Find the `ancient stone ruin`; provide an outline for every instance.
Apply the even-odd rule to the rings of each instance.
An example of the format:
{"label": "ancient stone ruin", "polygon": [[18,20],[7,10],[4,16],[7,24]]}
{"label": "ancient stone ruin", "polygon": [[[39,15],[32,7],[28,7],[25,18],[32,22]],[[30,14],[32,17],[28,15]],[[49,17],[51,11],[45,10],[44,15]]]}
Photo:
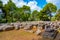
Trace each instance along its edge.
{"label": "ancient stone ruin", "polygon": [[46,29],[44,30],[48,29],[46,30],[53,29],[58,30],[56,29],[60,28],[60,22],[56,22],[44,21],[33,21],[31,22],[22,22],[10,23],[1,23],[0,26],[0,31],[8,30],[12,30],[16,29],[17,30],[21,29],[30,30],[34,28],[35,25],[36,29]]}
{"label": "ancient stone ruin", "polygon": [[[59,34],[58,31],[60,32],[59,29],[60,31],[60,22],[56,22],[46,21],[32,21],[30,22],[22,22],[10,23],[1,23],[0,26],[0,32],[5,31],[15,30],[24,29],[25,31],[34,33],[38,35],[42,35],[44,37],[42,38],[47,38],[46,39],[46,40],[47,40],[48,40],[47,37],[48,38],[51,40],[55,39],[55,38],[60,40],[60,35],[58,39],[57,33],[58,34]],[[41,31],[44,30],[44,32]],[[57,36],[57,37],[56,38],[56,36]],[[44,40],[45,39],[42,39]]]}

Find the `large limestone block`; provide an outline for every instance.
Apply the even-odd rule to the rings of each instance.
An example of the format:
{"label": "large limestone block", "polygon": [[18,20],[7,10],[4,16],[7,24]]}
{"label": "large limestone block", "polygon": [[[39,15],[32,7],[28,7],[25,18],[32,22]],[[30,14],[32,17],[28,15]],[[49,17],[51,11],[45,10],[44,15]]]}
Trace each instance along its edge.
{"label": "large limestone block", "polygon": [[31,25],[27,25],[23,28],[26,30],[31,30],[32,28],[32,26]]}
{"label": "large limestone block", "polygon": [[14,27],[10,25],[6,25],[3,29],[5,31],[14,30]]}

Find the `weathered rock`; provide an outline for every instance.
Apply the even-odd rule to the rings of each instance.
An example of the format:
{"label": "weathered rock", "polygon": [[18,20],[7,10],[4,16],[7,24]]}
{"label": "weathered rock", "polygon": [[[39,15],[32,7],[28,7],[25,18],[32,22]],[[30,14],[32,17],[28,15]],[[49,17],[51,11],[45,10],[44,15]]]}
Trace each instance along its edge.
{"label": "weathered rock", "polygon": [[38,27],[42,27],[42,29],[45,29],[45,24],[44,23],[40,23],[39,22]]}
{"label": "weathered rock", "polygon": [[13,25],[17,31],[18,29],[19,31],[21,24],[20,23],[14,23]]}
{"label": "weathered rock", "polygon": [[15,29],[18,30],[20,29],[19,25],[15,25]]}
{"label": "weathered rock", "polygon": [[19,24],[19,29],[23,29],[24,27],[20,25]]}
{"label": "weathered rock", "polygon": [[5,31],[14,30],[14,27],[9,25],[7,25],[2,29]]}
{"label": "weathered rock", "polygon": [[23,28],[26,30],[31,30],[32,28],[32,26],[31,25],[27,25]]}
{"label": "weathered rock", "polygon": [[52,31],[46,32],[47,31],[43,32],[43,38],[46,40],[54,40],[58,32],[54,30],[55,31]]}
{"label": "weathered rock", "polygon": [[45,31],[47,31],[47,32],[52,30],[50,26],[51,25],[45,25]]}
{"label": "weathered rock", "polygon": [[4,31],[3,30],[3,26],[0,26],[0,32]]}
{"label": "weathered rock", "polygon": [[[50,27],[57,30],[60,27],[60,22],[55,22],[55,21],[54,22],[51,22],[51,21],[33,21],[31,22],[30,20],[29,22],[26,21],[26,22],[16,22],[16,23],[3,23],[3,24],[0,24],[0,30],[4,29],[6,27],[7,28],[9,24],[10,26],[15,27],[15,29],[17,29],[17,30],[21,28],[21,29],[24,28],[24,29],[28,29],[29,30],[29,29],[32,29],[32,27],[30,25],[32,25],[32,26],[42,27],[42,29],[45,29],[45,26],[49,25],[49,27]],[[50,30],[50,29],[47,29],[47,30]],[[9,29],[10,27],[8,28]],[[7,27],[6,26],[7,26]]]}
{"label": "weathered rock", "polygon": [[25,26],[26,28],[27,23],[21,23],[21,26],[20,27],[24,29]]}
{"label": "weathered rock", "polygon": [[38,31],[34,32],[38,35],[42,34],[41,33],[41,30],[39,29],[36,30]]}

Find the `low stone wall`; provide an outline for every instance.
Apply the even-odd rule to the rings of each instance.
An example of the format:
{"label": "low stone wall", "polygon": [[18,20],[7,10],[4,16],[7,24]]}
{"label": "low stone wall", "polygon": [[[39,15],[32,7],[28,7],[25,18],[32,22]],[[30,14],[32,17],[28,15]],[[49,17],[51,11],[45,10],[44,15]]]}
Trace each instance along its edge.
{"label": "low stone wall", "polygon": [[42,27],[42,29],[47,29],[47,27],[52,27],[50,28],[56,29],[60,28],[60,22],[56,22],[46,21],[31,21],[27,22],[22,22],[10,23],[1,23],[0,26],[0,31],[11,30],[17,29],[15,30],[21,29],[30,30],[34,27],[32,26],[36,26],[39,30],[40,27]]}

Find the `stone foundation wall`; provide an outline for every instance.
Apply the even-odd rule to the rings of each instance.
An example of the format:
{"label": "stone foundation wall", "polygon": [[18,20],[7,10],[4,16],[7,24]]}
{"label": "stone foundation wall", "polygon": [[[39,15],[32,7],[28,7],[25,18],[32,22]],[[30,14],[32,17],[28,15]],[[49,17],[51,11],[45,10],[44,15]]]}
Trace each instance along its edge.
{"label": "stone foundation wall", "polygon": [[45,21],[31,21],[27,22],[22,22],[10,23],[1,23],[0,26],[0,31],[11,30],[17,29],[15,30],[22,29],[29,30],[33,29],[33,26],[36,26],[37,29],[47,29],[49,26],[52,30],[52,28],[58,30],[56,29],[60,28],[60,22],[56,22],[55,20],[55,22]]}

